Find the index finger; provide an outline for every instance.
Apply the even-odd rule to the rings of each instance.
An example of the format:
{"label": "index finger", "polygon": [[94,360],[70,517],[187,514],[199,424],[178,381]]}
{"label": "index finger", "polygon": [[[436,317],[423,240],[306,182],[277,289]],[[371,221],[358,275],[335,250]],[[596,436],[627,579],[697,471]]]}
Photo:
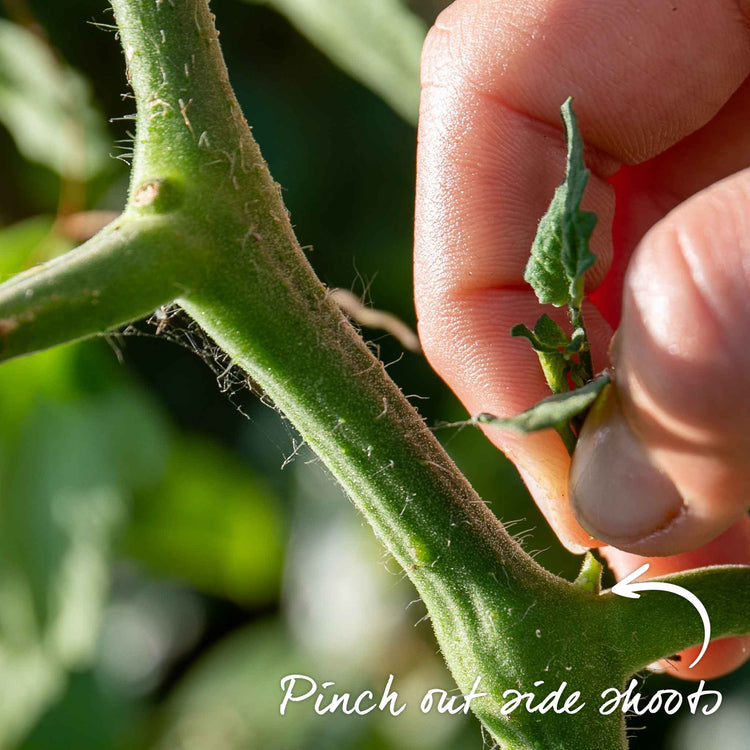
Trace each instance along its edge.
{"label": "index finger", "polygon": [[[583,206],[600,217],[591,247],[600,259],[590,276],[592,288],[601,281],[613,257],[610,229],[614,212],[614,192],[608,180],[622,164],[638,164],[662,152],[709,121],[742,83],[750,66],[746,17],[749,3],[729,0],[663,2],[544,0],[529,3],[459,0],[440,16],[427,41],[423,57],[423,90],[419,137],[415,259],[416,300],[422,343],[429,360],[472,413],[488,411],[502,416],[522,410],[548,394],[534,354],[523,341],[510,339],[509,328],[520,321],[532,325],[539,313],[536,299],[521,278],[536,227],[562,177],[565,150],[558,113],[560,104],[571,94],[587,149],[586,160],[592,173]],[[514,460],[536,500],[562,540],[574,550],[593,542],[574,520],[567,501],[568,456],[557,435],[549,431],[521,438],[491,430],[488,437]],[[595,364],[603,367],[611,329],[591,305],[586,311]]]}

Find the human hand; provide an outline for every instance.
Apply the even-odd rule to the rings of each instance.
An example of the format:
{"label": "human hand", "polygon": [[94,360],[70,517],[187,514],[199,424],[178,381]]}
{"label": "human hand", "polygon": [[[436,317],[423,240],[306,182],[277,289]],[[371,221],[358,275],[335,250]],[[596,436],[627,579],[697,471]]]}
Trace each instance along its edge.
{"label": "human hand", "polygon": [[[618,395],[594,441],[583,435],[569,493],[570,458],[554,430],[522,437],[487,427],[487,436],[513,460],[542,511],[562,541],[575,552],[604,542],[617,545],[603,550],[618,575],[632,571],[648,554],[652,574],[721,563],[750,563],[750,460],[750,338],[750,135],[746,127],[750,114],[750,2],[685,0],[679,3],[589,2],[582,0],[458,0],[441,15],[425,44],[419,141],[415,273],[420,336],[428,359],[473,414],[513,415],[549,394],[535,356],[524,340],[510,338],[510,328],[521,321],[531,325],[539,315],[538,302],[522,276],[537,224],[563,174],[565,147],[558,112],[561,103],[572,94],[591,175],[583,207],[600,217],[591,245],[599,260],[587,276],[589,300],[584,309],[596,370],[607,366],[613,327],[620,325],[611,356]],[[699,665],[687,673],[685,659],[676,669],[696,680],[728,671],[746,659],[750,638],[714,643]]]}

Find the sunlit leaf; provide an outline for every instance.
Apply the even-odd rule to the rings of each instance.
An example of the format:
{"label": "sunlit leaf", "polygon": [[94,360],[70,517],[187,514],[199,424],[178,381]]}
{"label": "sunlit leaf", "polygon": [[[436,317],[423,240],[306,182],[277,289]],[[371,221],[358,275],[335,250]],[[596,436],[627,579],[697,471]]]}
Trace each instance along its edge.
{"label": "sunlit leaf", "polygon": [[560,326],[544,313],[537,321],[533,331],[523,324],[518,324],[511,329],[511,336],[526,338],[536,352],[546,380],[553,393],[562,393],[568,390],[567,376],[574,364],[570,360],[569,348],[572,344],[571,340]]}
{"label": "sunlit leaf", "polygon": [[68,670],[82,668],[91,660],[109,584],[109,568],[114,535],[122,526],[132,489],[159,476],[164,459],[165,434],[157,409],[133,387],[123,387],[121,378],[110,376],[108,388],[91,393],[81,385],[81,347],[66,347],[4,364],[0,371],[0,747],[14,746],[64,687]]}
{"label": "sunlit leaf", "polygon": [[547,315],[543,314],[537,321],[534,328],[534,334],[542,344],[554,348],[567,347],[570,342],[570,338],[558,324]]}
{"label": "sunlit leaf", "polygon": [[35,217],[0,230],[0,283],[23,270],[35,249],[41,245],[52,229],[53,221],[50,217]]}
{"label": "sunlit leaf", "polygon": [[583,163],[583,148],[570,98],[562,106],[562,115],[568,148],[565,180],[556,190],[550,206],[540,222],[523,278],[532,286],[541,304],[551,303],[556,306],[570,305],[579,309],[583,296],[583,279],[585,272],[594,264],[595,256],[589,249],[589,239],[596,223],[596,217],[593,213],[580,210],[580,203],[590,174]]}
{"label": "sunlit leaf", "polygon": [[600,392],[609,382],[609,376],[603,375],[575,390],[554,394],[544,399],[525,411],[512,417],[500,418],[490,414],[480,414],[473,420],[479,423],[491,425],[505,429],[510,429],[525,433],[556,427],[558,425],[569,422],[572,418],[584,411],[592,404]]}
{"label": "sunlit leaf", "polygon": [[422,46],[427,30],[423,21],[410,10],[402,0],[265,0],[265,2],[283,14],[338,66],[382,97],[391,107],[409,122],[416,123],[419,97],[419,64]]}

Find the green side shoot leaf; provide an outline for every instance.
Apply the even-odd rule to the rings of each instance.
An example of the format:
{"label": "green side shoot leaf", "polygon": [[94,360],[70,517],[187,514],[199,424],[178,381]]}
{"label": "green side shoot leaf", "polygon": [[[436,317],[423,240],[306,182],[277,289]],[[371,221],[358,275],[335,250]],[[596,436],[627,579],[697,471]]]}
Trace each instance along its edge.
{"label": "green side shoot leaf", "polygon": [[475,423],[488,424],[525,433],[556,427],[562,424],[566,424],[574,417],[583,411],[589,408],[603,388],[611,381],[607,375],[602,375],[583,386],[572,391],[554,394],[544,399],[525,411],[512,417],[501,418],[485,413],[481,414],[474,418]]}
{"label": "green side shoot leaf", "polygon": [[536,323],[533,332],[523,324],[515,325],[511,331],[511,335],[515,337],[524,337],[528,339],[535,351],[540,352],[548,352],[557,351],[562,347],[568,347],[572,340],[555,321],[545,314],[543,314]]}
{"label": "green side shoot leaf", "polygon": [[571,337],[553,320],[544,313],[536,323],[533,331],[523,324],[515,325],[511,331],[512,336],[526,338],[536,352],[547,382],[553,393],[563,393],[569,391],[568,376],[578,385],[582,385],[591,378],[582,365],[578,356],[587,346],[584,328],[577,328]]}
{"label": "green side shoot leaf", "polygon": [[534,333],[542,343],[553,348],[566,347],[570,344],[570,338],[558,324],[544,313],[537,321],[534,328]]}
{"label": "green side shoot leaf", "polygon": [[584,558],[581,569],[573,584],[578,588],[592,594],[599,594],[601,587],[601,581],[603,569],[602,565],[590,551],[587,551]]}
{"label": "green side shoot leaf", "polygon": [[[542,304],[567,305],[573,332],[569,335],[545,313],[537,321],[532,332],[524,323],[514,326],[510,335],[526,338],[536,352],[544,375],[553,395],[514,418],[498,418],[488,414],[480,414],[474,421],[523,432],[552,428],[558,431],[569,453],[573,452],[585,413],[608,380],[606,376],[595,379],[582,312],[585,273],[594,263],[595,257],[589,248],[589,240],[596,223],[595,214],[579,210],[589,173],[583,162],[583,147],[569,97],[561,108],[567,146],[566,180],[556,190],[549,208],[540,221],[523,278],[531,285]],[[571,382],[576,390],[569,391]]]}
{"label": "green side shoot leaf", "polygon": [[588,180],[589,172],[583,164],[583,147],[569,97],[563,105],[561,113],[565,129],[567,148],[566,180],[556,190],[548,211],[541,219],[525,271],[524,278],[532,287],[541,303],[562,306],[568,304],[579,308],[583,297],[583,279],[585,272],[594,264],[595,256],[589,249],[589,239],[596,223],[596,217],[593,213],[580,210],[580,204]]}

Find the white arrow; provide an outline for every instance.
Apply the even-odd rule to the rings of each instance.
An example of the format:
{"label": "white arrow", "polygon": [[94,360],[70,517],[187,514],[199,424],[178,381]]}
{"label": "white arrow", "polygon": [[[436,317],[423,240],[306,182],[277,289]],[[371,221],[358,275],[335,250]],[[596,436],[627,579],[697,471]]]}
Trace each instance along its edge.
{"label": "white arrow", "polygon": [[701,617],[704,628],[704,638],[702,647],[700,652],[689,668],[693,668],[703,656],[710,641],[711,628],[707,610],[698,597],[686,589],[675,584],[653,581],[633,582],[649,569],[650,563],[645,563],[617,583],[611,590],[614,594],[628,598],[639,599],[640,595],[637,591],[664,591],[676,594],[688,600],[697,610]]}

